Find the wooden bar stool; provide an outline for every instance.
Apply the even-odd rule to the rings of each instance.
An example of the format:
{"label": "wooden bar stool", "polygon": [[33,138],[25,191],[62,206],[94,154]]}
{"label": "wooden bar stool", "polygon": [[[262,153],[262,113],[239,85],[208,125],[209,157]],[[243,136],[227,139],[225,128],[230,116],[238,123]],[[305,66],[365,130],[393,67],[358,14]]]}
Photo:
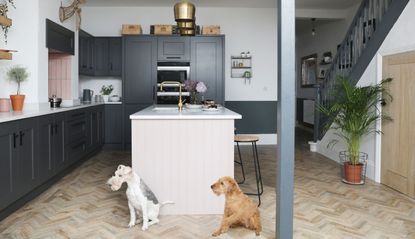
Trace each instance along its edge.
{"label": "wooden bar stool", "polygon": [[234,142],[236,142],[240,161],[234,161],[237,163],[241,165],[243,177],[243,181],[240,183],[244,183],[245,179],[245,174],[239,144],[242,143],[251,143],[252,147],[255,172],[257,188],[257,192],[255,193],[245,193],[248,195],[253,195],[258,196],[258,200],[259,200],[258,206],[262,205],[261,204],[261,199],[260,197],[263,193],[263,185],[258,156],[257,144],[255,143],[259,141],[259,138],[255,136],[245,135],[235,135],[234,138]]}

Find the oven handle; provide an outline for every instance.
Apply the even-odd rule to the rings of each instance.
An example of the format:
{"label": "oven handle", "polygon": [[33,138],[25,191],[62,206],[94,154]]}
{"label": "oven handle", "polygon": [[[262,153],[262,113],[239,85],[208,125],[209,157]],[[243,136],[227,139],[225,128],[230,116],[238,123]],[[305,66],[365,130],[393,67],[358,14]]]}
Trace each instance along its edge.
{"label": "oven handle", "polygon": [[[157,92],[157,96],[179,96],[180,93],[178,92]],[[182,96],[190,96],[190,93],[188,92],[182,92]]]}
{"label": "oven handle", "polygon": [[190,70],[190,66],[158,66],[157,69],[159,71],[186,71],[188,74]]}

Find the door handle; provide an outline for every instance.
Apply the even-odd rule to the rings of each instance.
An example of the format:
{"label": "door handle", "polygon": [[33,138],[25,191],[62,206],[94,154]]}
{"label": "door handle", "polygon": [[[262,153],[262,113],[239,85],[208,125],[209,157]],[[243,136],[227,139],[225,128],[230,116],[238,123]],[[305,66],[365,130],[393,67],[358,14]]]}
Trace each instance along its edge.
{"label": "door handle", "polygon": [[23,136],[26,134],[22,131],[20,131],[20,146],[24,145],[23,144]]}
{"label": "door handle", "polygon": [[14,133],[13,134],[13,147],[16,148],[16,141],[19,136],[18,134]]}
{"label": "door handle", "polygon": [[181,59],[181,57],[166,57],[166,59]]}

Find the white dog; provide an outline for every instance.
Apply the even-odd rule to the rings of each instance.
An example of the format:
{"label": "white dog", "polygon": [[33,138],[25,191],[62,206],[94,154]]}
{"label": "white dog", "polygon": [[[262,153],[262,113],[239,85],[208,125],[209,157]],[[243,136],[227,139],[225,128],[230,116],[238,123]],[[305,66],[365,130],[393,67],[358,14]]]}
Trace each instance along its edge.
{"label": "white dog", "polygon": [[124,182],[128,183],[128,187],[126,193],[128,200],[128,204],[130,212],[130,221],[128,225],[130,228],[141,221],[136,221],[136,213],[142,212],[142,219],[143,224],[142,229],[143,231],[148,229],[148,227],[159,222],[158,218],[160,207],[166,204],[170,204],[174,202],[168,201],[160,203],[152,191],[148,187],[140,177],[133,171],[131,167],[119,165],[116,171],[114,176],[110,178],[107,182],[108,185],[110,185],[112,190],[115,191],[119,190]]}

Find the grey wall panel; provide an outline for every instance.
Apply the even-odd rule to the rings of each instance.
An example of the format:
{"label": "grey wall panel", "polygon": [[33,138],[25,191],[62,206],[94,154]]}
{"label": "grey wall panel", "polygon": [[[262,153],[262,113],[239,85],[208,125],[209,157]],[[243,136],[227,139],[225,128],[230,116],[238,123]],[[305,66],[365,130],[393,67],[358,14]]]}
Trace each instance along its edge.
{"label": "grey wall panel", "polygon": [[237,129],[237,133],[246,134],[275,134],[277,131],[277,101],[226,101],[225,106],[229,109],[238,113],[242,115],[242,120],[236,120],[235,126]]}

